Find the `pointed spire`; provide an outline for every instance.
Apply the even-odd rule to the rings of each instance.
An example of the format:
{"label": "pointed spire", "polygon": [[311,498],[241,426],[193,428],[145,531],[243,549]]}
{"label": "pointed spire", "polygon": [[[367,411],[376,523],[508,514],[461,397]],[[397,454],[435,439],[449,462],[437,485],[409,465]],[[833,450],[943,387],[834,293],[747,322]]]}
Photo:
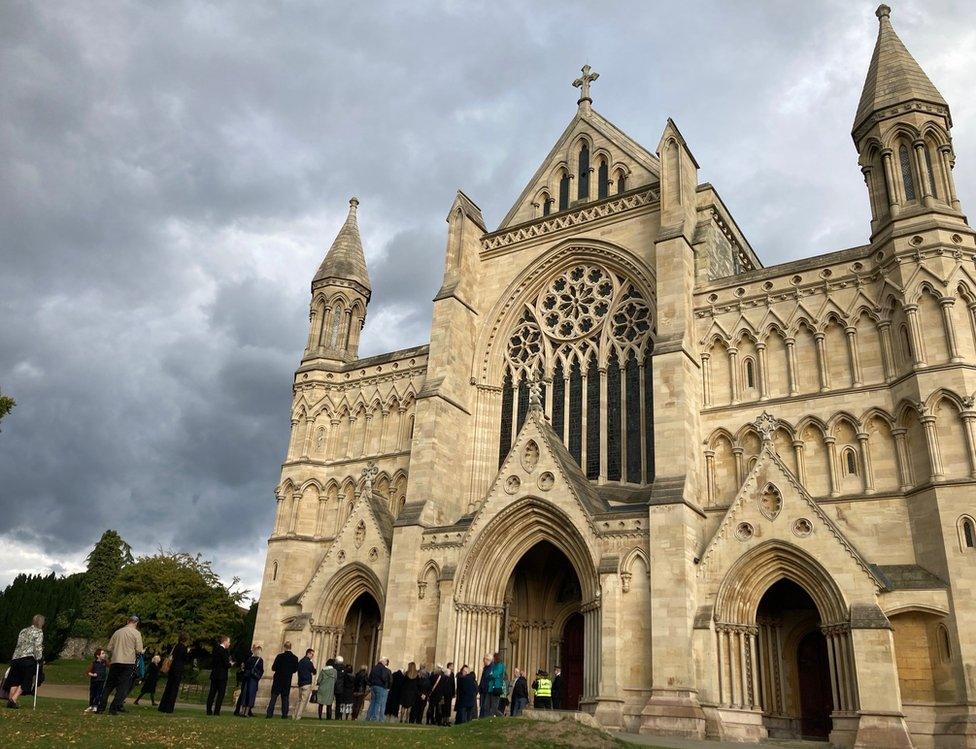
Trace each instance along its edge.
{"label": "pointed spire", "polygon": [[948,104],[894,31],[890,20],[891,8],[886,5],[880,5],[876,12],[879,22],[879,33],[864,85],[853,127],[854,132],[874,113],[910,101],[918,101],[933,104],[943,109],[948,116]]}
{"label": "pointed spire", "polygon": [[348,216],[313,279],[313,284],[326,279],[341,279],[354,282],[364,287],[367,292],[371,291],[370,283],[357,221],[357,208],[360,201],[354,197],[349,202],[350,206]]}

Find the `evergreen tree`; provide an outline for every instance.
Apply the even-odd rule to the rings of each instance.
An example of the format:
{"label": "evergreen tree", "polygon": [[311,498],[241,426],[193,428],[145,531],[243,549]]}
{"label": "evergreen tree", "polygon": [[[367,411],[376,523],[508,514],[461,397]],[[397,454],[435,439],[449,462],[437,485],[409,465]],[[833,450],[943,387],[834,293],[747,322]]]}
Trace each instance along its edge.
{"label": "evergreen tree", "polygon": [[124,541],[118,532],[110,529],[105,531],[87,558],[87,569],[85,576],[84,595],[81,616],[75,624],[72,634],[79,637],[95,637],[98,619],[103,605],[119,573],[124,566],[133,562],[133,558],[129,544]]}
{"label": "evergreen tree", "polygon": [[0,394],[0,420],[10,412],[16,404],[15,400],[11,397]]}
{"label": "evergreen tree", "polygon": [[43,614],[47,620],[44,633],[44,658],[51,661],[60,652],[80,610],[84,578],[83,572],[62,578],[52,573],[46,576],[20,574],[0,595],[0,661],[9,661],[15,647],[19,631],[30,624],[33,614]]}

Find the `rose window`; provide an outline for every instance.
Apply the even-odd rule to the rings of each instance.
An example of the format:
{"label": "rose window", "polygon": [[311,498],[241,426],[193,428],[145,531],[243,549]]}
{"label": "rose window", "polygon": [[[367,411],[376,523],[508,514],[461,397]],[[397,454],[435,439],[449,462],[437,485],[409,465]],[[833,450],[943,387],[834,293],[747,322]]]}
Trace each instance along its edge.
{"label": "rose window", "polygon": [[599,267],[578,265],[557,276],[542,294],[539,306],[540,319],[547,333],[561,340],[580,338],[593,332],[608,313],[614,290],[614,283],[608,272]]}
{"label": "rose window", "polygon": [[612,316],[611,323],[612,332],[615,339],[622,343],[635,343],[643,340],[650,331],[651,327],[651,311],[645,302],[636,296],[632,296],[619,306]]}

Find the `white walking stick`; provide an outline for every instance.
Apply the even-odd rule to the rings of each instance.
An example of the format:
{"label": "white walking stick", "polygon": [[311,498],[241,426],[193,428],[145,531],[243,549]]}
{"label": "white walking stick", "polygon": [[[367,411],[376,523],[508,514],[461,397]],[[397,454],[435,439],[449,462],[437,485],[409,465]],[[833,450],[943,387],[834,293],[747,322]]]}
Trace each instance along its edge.
{"label": "white walking stick", "polygon": [[39,679],[39,662],[40,661],[36,662],[35,675],[34,689],[33,700],[33,705],[32,710],[36,710],[37,700],[37,693],[39,685],[38,683]]}

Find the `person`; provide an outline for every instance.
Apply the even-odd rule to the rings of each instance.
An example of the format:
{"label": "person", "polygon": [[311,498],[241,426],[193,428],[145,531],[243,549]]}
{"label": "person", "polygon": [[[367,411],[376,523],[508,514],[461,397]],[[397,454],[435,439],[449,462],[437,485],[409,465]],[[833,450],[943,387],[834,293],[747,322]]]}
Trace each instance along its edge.
{"label": "person", "polygon": [[293,677],[298,667],[298,658],[291,651],[292,644],[287,641],[283,645],[283,651],[276,656],[272,664],[273,677],[270,696],[266,714],[267,719],[272,718],[276,701],[280,696],[281,702],[281,719],[286,719],[288,715],[290,692]]}
{"label": "person", "polygon": [[114,693],[114,697],[108,711],[111,716],[124,712],[124,702],[136,673],[136,664],[137,656],[144,652],[142,637],[138,629],[140,618],[133,614],[125,624],[113,633],[106,648],[110,654],[111,661],[105,686],[102,692],[97,712],[105,713],[109,694]]}
{"label": "person", "polygon": [[[354,680],[353,669],[352,664],[345,664],[342,672],[341,691],[339,687],[339,681],[337,677],[337,711],[342,720],[352,720],[352,711]],[[379,715],[382,717],[382,710]]]}
{"label": "person", "polygon": [[515,668],[513,672],[514,679],[512,688],[511,699],[511,717],[519,717],[528,702],[528,687],[527,680],[519,668]]}
{"label": "person", "polygon": [[93,663],[88,667],[87,675],[90,679],[89,690],[89,705],[84,712],[94,712],[97,708],[98,703],[107,678],[108,666],[106,662],[106,657],[105,650],[101,648],[97,648],[93,655]]}
{"label": "person", "polygon": [[303,658],[299,661],[297,669],[298,683],[299,692],[298,697],[298,704],[293,716],[295,720],[300,720],[307,708],[311,696],[312,690],[313,678],[317,672],[313,662],[314,654],[314,649],[307,649]]}
{"label": "person", "polygon": [[505,666],[500,657],[499,653],[495,651],[489,669],[488,692],[488,707],[487,716],[493,717],[499,714],[499,703],[502,697],[505,693]]}
{"label": "person", "polygon": [[323,708],[326,710],[326,720],[332,720],[333,716],[333,703],[335,700],[335,689],[337,677],[337,673],[334,659],[329,658],[326,662],[325,667],[319,671],[316,684],[316,697],[318,705],[318,720],[322,719]]}
{"label": "person", "polygon": [[478,687],[478,681],[467,665],[463,665],[457,678],[456,725],[461,725],[470,721],[473,717],[477,703]]}
{"label": "person", "polygon": [[22,629],[18,635],[16,644],[12,657],[6,683],[9,693],[7,708],[18,709],[17,699],[25,691],[24,687],[37,688],[34,683],[39,664],[43,661],[43,629],[45,625],[45,617],[40,614],[33,616],[31,625]]}
{"label": "person", "polygon": [[368,684],[370,688],[371,700],[367,715],[366,721],[381,721],[385,713],[387,697],[392,684],[392,675],[388,667],[389,659],[381,658],[373,668],[369,675]]}
{"label": "person", "polygon": [[440,685],[444,675],[444,669],[440,664],[436,664],[431,674],[427,699],[426,722],[427,725],[436,725],[437,719],[438,702],[440,695]]}
{"label": "person", "polygon": [[418,673],[418,695],[411,712],[410,719],[410,723],[415,724],[421,724],[423,720],[424,711],[426,707],[431,687],[431,675],[427,668],[426,664],[421,664]]}
{"label": "person", "polygon": [[242,717],[253,717],[253,709],[255,702],[259,683],[263,675],[264,669],[261,646],[256,644],[251,647],[251,654],[243,666],[243,677],[240,694],[235,707],[235,715]]}
{"label": "person", "polygon": [[399,715],[400,707],[400,694],[404,678],[404,674],[401,669],[397,669],[392,675],[391,680],[391,686],[387,697],[385,709],[385,720],[392,721],[396,721]]}
{"label": "person", "polygon": [[561,674],[561,670],[558,666],[554,667],[552,683],[552,708],[558,710],[563,708],[563,697],[564,681]]}
{"label": "person", "polygon": [[439,674],[435,685],[432,689],[430,699],[430,705],[428,709],[428,723],[435,725],[449,725],[451,709],[456,691],[453,669],[453,663],[448,663],[445,669]]}
{"label": "person", "polygon": [[353,682],[353,695],[352,720],[358,720],[362,710],[368,690],[368,671],[367,667],[364,663],[355,675]]}
{"label": "person", "polygon": [[419,696],[419,672],[414,661],[408,662],[407,671],[403,674],[400,687],[398,704],[399,710],[399,722],[404,723],[409,722],[412,709]]}
{"label": "person", "polygon": [[491,675],[492,660],[491,656],[486,655],[483,660],[483,667],[481,673],[479,684],[479,710],[478,717],[481,718],[487,717],[488,713],[489,697],[489,683]]}
{"label": "person", "polygon": [[143,696],[149,694],[152,706],[156,707],[155,696],[160,673],[159,669],[162,659],[158,653],[153,655],[146,669],[146,673],[141,686],[139,694],[134,701],[134,704],[138,705],[140,700]]}
{"label": "person", "polygon": [[218,642],[213,652],[210,676],[210,685],[206,705],[206,711],[207,715],[219,716],[226,691],[229,670],[233,663],[230,653],[230,638],[225,635],[218,637]]}
{"label": "person", "polygon": [[[188,636],[184,631],[178,634],[177,642],[162,665],[161,670],[166,669],[166,684],[157,711],[164,713],[173,713],[181,684],[185,667],[189,663],[191,650],[188,646]],[[169,662],[168,668],[165,661]]]}
{"label": "person", "polygon": [[534,695],[533,706],[537,709],[551,709],[552,705],[551,702],[552,684],[546,671],[540,668],[537,672],[537,677],[532,684]]}

